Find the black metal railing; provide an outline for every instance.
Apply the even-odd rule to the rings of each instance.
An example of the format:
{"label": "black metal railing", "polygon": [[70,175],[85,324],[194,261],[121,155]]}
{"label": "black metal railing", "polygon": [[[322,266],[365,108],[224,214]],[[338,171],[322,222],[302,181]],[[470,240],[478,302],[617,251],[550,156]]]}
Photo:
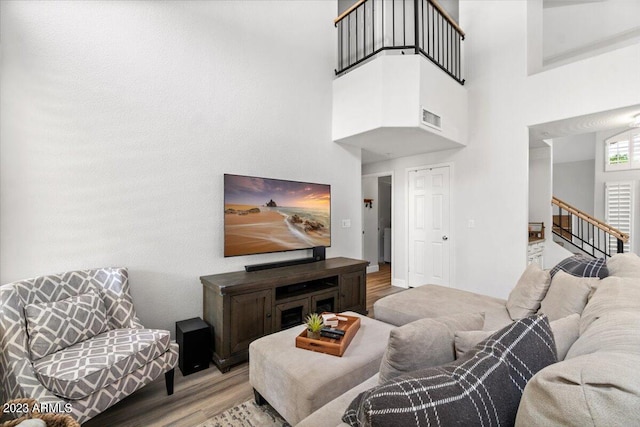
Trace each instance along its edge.
{"label": "black metal railing", "polygon": [[623,253],[625,244],[629,241],[629,235],[583,212],[555,197],[552,198],[553,212],[553,223],[552,232],[557,236],[570,243],[579,249],[588,254],[595,257],[603,256],[610,257],[617,253]]}
{"label": "black metal railing", "polygon": [[338,31],[338,63],[335,72],[338,75],[358,65],[385,50],[400,50],[403,54],[407,51],[423,55],[462,85],[466,81],[462,78],[461,43],[465,36],[461,29],[434,0],[360,0],[334,21]]}

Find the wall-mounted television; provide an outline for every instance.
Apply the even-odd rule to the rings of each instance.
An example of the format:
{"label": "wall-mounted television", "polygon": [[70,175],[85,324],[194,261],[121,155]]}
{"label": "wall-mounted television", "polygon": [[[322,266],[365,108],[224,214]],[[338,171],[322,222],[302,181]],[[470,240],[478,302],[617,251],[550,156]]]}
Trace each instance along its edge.
{"label": "wall-mounted television", "polygon": [[225,174],[224,179],[224,257],[306,249],[319,246],[331,246],[331,185],[237,175]]}

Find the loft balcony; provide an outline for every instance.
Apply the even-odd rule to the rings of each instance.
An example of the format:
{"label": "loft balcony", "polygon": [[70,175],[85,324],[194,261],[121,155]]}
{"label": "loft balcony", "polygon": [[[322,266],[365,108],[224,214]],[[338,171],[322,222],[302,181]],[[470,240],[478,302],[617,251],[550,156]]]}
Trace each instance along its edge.
{"label": "loft balcony", "polygon": [[360,0],[334,20],[338,33],[338,65],[334,73],[339,75],[363,63],[382,52],[395,51],[403,54],[407,51],[424,56],[459,83],[463,84],[461,61],[461,44],[465,36],[464,32],[442,7],[435,0]]}
{"label": "loft balcony", "polygon": [[465,36],[462,30],[440,5],[433,0],[360,0],[336,19],[338,50],[336,77],[333,84],[333,141],[363,148],[363,162],[369,162],[467,146],[467,92],[464,86],[462,55],[462,42]]}

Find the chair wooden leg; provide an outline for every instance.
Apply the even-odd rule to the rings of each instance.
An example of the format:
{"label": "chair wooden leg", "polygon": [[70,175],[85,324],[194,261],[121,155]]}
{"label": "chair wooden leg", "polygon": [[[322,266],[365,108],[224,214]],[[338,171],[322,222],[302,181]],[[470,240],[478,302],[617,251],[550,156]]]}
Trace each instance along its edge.
{"label": "chair wooden leg", "polygon": [[174,374],[175,368],[169,371],[165,372],[165,378],[167,394],[172,395],[174,391]]}

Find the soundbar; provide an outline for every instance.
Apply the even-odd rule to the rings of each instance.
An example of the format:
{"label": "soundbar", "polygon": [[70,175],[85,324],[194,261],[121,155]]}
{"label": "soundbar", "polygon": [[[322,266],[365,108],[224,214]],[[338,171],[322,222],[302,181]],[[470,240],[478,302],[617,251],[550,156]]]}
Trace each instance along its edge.
{"label": "soundbar", "polygon": [[290,260],[267,263],[248,265],[245,266],[245,272],[251,272],[276,268],[296,265],[303,264],[312,263],[317,260],[312,257],[308,258],[305,258]]}

